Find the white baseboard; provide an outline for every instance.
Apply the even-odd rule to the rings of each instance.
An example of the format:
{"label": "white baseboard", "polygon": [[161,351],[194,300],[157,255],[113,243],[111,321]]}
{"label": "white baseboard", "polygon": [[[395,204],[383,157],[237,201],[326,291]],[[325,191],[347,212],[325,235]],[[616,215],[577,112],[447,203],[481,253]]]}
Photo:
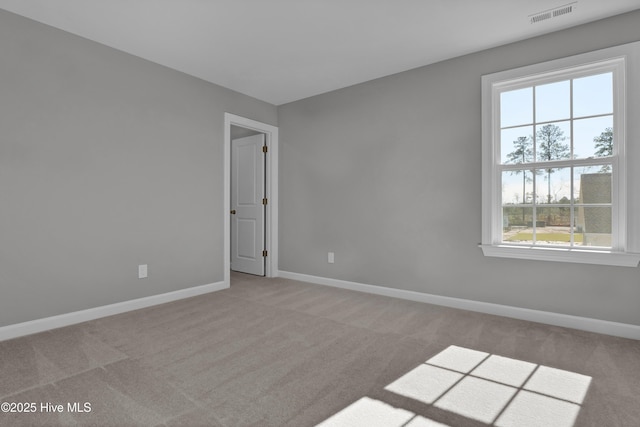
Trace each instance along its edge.
{"label": "white baseboard", "polygon": [[284,271],[280,271],[279,276],[285,278],[368,293],[455,308],[547,324],[609,335],[640,340],[640,326],[629,324],[543,311],[456,298],[441,296],[430,294],[334,279]]}
{"label": "white baseboard", "polygon": [[112,304],[79,311],[54,316],[1,327],[0,328],[0,341],[6,340],[45,331],[121,313],[135,310],[208,293],[228,288],[228,284],[221,282],[198,286],[170,292]]}

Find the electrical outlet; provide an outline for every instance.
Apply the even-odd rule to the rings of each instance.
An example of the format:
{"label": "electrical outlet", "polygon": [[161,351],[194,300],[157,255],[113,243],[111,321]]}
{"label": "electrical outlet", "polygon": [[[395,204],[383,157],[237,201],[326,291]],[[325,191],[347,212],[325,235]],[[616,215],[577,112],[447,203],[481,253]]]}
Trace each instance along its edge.
{"label": "electrical outlet", "polygon": [[328,263],[329,263],[333,264],[335,260],[334,253],[335,252],[328,252]]}
{"label": "electrical outlet", "polygon": [[142,265],[139,265],[138,268],[138,278],[140,279],[147,278],[148,276],[148,265],[146,264]]}

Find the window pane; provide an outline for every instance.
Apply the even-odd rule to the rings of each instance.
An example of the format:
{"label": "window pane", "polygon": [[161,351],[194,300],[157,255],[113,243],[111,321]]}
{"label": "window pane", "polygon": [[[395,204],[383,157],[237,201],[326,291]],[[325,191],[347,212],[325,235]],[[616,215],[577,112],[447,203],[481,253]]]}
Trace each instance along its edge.
{"label": "window pane", "polygon": [[545,125],[537,125],[535,131],[536,142],[535,144],[537,161],[548,161],[568,159],[570,155],[570,145],[571,129],[569,120]]}
{"label": "window pane", "polygon": [[570,80],[538,86],[535,89],[535,100],[536,122],[556,121],[570,118]]}
{"label": "window pane", "polygon": [[531,226],[532,220],[532,207],[521,207],[507,206],[503,208],[503,242],[510,242],[531,243],[532,237],[532,230]]}
{"label": "window pane", "polygon": [[600,166],[594,167],[575,168],[574,173],[574,191],[575,203],[588,204],[610,204],[612,200],[612,181],[611,176],[612,164],[608,164]]}
{"label": "window pane", "polygon": [[603,157],[612,156],[613,152],[613,116],[608,116],[577,120],[574,121],[574,154],[574,158],[580,158]]}
{"label": "window pane", "polygon": [[613,113],[613,84],[612,73],[606,73],[573,80],[573,111],[574,117],[580,117]]}
{"label": "window pane", "polygon": [[587,246],[596,246],[611,247],[611,207],[588,207],[578,206],[576,209],[576,231],[580,234],[581,239],[576,238],[576,245]]}
{"label": "window pane", "polygon": [[526,126],[522,127],[512,128],[501,130],[501,162],[504,164],[513,164],[527,162],[531,162],[533,158],[532,126]]}
{"label": "window pane", "polygon": [[528,170],[517,170],[515,171],[504,171],[502,174],[502,202],[503,206],[507,205],[522,204],[532,204],[533,186],[532,172]]}
{"label": "window pane", "polygon": [[538,169],[536,179],[536,188],[537,202],[541,204],[558,203],[571,204],[571,168],[550,168],[548,169]]}
{"label": "window pane", "polygon": [[536,211],[537,220],[536,223],[536,244],[566,245],[570,245],[571,240],[570,215],[571,206],[565,207],[539,207]]}
{"label": "window pane", "polygon": [[533,87],[510,91],[501,93],[500,100],[500,128],[512,126],[524,125],[533,123]]}

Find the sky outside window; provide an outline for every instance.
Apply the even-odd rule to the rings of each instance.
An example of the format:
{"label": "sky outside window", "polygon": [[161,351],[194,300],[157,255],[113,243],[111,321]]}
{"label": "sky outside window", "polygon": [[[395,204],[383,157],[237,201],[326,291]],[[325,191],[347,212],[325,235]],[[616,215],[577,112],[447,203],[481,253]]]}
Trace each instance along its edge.
{"label": "sky outside window", "polygon": [[[537,141],[535,148],[536,156],[533,156],[533,136],[546,124],[557,126],[561,132],[564,139],[559,142],[568,146],[571,151],[572,158],[581,159],[607,156],[601,153],[597,154],[598,148],[594,139],[613,129],[613,108],[612,73],[601,74],[503,92],[500,95],[500,116],[501,164],[512,164],[546,160],[541,152],[541,141]],[[516,200],[526,200],[527,194],[523,195],[523,179],[524,173],[516,172],[503,172],[503,203],[512,203]],[[572,186],[568,175],[553,176],[540,169],[535,179],[538,183],[538,196],[544,195],[548,198],[549,187],[541,184],[550,179],[552,184],[551,194],[567,191]],[[532,173],[528,172],[529,177],[525,181],[526,188],[531,185]],[[585,171],[598,172],[601,167],[585,168]],[[579,176],[574,176],[574,187],[579,188]],[[527,138],[526,142],[515,143],[520,138]],[[536,126],[532,126],[534,119],[534,104]],[[573,107],[573,117],[570,116]],[[573,106],[571,102],[573,96]]]}

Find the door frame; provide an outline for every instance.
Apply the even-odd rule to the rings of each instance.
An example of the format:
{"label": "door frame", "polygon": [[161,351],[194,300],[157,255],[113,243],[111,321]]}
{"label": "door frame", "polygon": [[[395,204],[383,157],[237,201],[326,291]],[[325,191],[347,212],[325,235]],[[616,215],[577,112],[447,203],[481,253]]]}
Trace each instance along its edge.
{"label": "door frame", "polygon": [[265,165],[265,196],[268,200],[265,211],[265,248],[268,252],[265,262],[265,277],[278,277],[278,144],[279,140],[278,127],[229,113],[225,112],[224,117],[224,200],[223,204],[224,210],[224,263],[224,278],[225,288],[230,286],[231,253],[230,249],[231,239],[231,223],[230,219],[231,201],[231,126],[241,127],[265,134],[265,143],[268,149]]}

